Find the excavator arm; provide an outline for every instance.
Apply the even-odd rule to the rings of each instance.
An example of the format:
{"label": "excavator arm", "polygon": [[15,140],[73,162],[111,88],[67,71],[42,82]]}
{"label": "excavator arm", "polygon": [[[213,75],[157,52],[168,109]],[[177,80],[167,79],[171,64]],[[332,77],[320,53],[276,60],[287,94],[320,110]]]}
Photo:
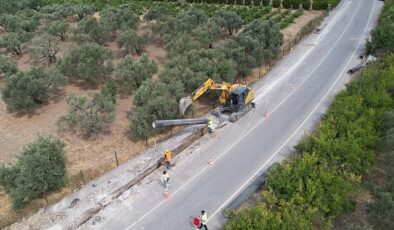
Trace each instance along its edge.
{"label": "excavator arm", "polygon": [[198,88],[190,95],[192,96],[190,96],[193,101],[197,100],[199,97],[209,90],[214,83],[215,82],[211,79],[209,79],[206,81]]}
{"label": "excavator arm", "polygon": [[219,99],[219,100],[222,105],[226,101],[226,97],[231,89],[237,85],[232,85],[228,83],[224,82],[216,82],[211,79],[208,79],[198,88],[193,92],[190,96],[182,98],[179,102],[179,110],[183,116],[187,108],[191,105],[193,101],[197,100],[198,98],[209,90],[221,90],[222,92]]}

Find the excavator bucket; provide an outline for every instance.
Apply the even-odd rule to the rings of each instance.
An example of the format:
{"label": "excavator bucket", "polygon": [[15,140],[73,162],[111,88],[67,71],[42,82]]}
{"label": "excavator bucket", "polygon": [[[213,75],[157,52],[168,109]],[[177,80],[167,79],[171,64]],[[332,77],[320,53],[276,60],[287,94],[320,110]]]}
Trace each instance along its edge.
{"label": "excavator bucket", "polygon": [[187,97],[181,98],[179,102],[179,110],[182,116],[183,114],[184,116],[186,109],[187,111],[187,109],[192,103],[193,102],[191,97],[189,96]]}

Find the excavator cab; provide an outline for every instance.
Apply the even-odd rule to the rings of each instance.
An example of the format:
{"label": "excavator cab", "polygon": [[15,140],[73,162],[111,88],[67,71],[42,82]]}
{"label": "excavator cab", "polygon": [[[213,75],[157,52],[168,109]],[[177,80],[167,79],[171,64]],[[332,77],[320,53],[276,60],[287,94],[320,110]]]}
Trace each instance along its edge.
{"label": "excavator cab", "polygon": [[229,112],[238,112],[242,110],[245,106],[245,99],[247,95],[248,91],[248,88],[246,87],[240,86],[238,87],[230,93],[230,100],[229,100],[227,105],[229,110]]}

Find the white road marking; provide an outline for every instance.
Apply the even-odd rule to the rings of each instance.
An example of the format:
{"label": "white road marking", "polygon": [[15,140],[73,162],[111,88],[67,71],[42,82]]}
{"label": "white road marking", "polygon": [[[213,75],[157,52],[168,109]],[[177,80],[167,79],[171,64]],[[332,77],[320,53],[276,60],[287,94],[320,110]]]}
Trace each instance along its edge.
{"label": "white road marking", "polygon": [[298,61],[291,65],[291,67],[286,70],[283,74],[279,73],[278,74],[279,76],[273,80],[273,81],[266,85],[262,87],[257,91],[259,91],[258,96],[254,98],[256,101],[265,96],[266,94],[280,83],[294,71],[305,59],[313,50],[316,45],[324,38],[333,27],[346,10],[350,5],[352,1],[348,1],[342,10],[336,13],[336,15],[332,18],[327,27],[322,34],[320,34],[313,40],[315,40],[313,46],[307,51],[306,51],[302,57],[298,59]]}

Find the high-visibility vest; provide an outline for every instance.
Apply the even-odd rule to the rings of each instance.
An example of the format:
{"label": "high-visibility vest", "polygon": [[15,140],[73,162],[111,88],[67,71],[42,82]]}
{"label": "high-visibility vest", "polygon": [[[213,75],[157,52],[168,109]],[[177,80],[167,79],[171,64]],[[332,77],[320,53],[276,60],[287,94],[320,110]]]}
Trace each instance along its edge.
{"label": "high-visibility vest", "polygon": [[163,182],[168,182],[169,180],[169,175],[167,174],[163,174],[162,178],[163,180]]}
{"label": "high-visibility vest", "polygon": [[208,220],[206,212],[203,216],[202,214],[200,219],[201,223],[205,225],[207,222]]}
{"label": "high-visibility vest", "polygon": [[166,152],[165,155],[165,161],[171,161],[171,152]]}

